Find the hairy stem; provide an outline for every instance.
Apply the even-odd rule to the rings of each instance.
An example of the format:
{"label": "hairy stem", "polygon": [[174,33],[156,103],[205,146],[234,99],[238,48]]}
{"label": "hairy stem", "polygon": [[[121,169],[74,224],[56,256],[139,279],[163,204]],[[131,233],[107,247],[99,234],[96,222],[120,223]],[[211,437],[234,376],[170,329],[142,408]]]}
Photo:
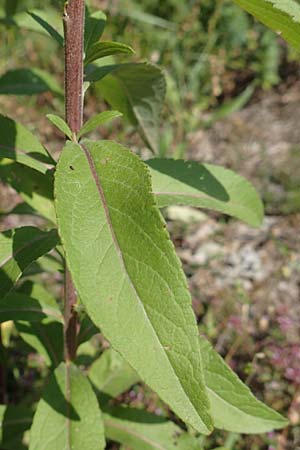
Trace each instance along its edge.
{"label": "hairy stem", "polygon": [[1,323],[0,325],[0,404],[6,404],[7,402],[7,389],[6,372],[6,368],[4,362],[4,349],[2,341],[2,334]]}
{"label": "hairy stem", "polygon": [[[85,0],[70,0],[65,4],[63,20],[64,26],[65,50],[65,108],[66,120],[74,136],[74,140],[76,140],[76,133],[81,129],[83,118],[83,59],[84,37],[84,24]],[[77,297],[70,273],[66,266],[65,275],[65,329],[64,333],[65,339],[65,357],[66,361],[71,361],[76,357],[78,318],[74,307],[77,301]]]}

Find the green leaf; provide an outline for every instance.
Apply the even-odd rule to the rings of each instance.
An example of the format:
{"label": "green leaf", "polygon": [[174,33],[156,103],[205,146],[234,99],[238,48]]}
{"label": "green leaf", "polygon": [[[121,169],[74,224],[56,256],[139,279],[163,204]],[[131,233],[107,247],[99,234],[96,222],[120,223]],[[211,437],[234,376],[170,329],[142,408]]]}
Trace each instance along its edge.
{"label": "green leaf", "polygon": [[216,427],[225,430],[238,433],[256,434],[263,433],[276,429],[284,428],[288,425],[288,421],[279,414],[256,399],[250,390],[226,364],[224,360],[213,349],[209,342],[205,338],[200,337],[200,346],[204,368],[206,384],[211,405],[211,412]]}
{"label": "green leaf", "polygon": [[63,338],[63,328],[62,324],[50,318],[46,318],[39,322],[33,322],[29,323],[24,321],[15,322],[15,325],[22,339],[40,355],[44,357],[45,363],[49,366],[57,367],[64,357]]}
{"label": "green leaf", "polygon": [[32,421],[33,414],[31,410],[22,406],[4,405],[0,405],[0,435],[1,449],[10,450],[27,450],[23,443],[23,438],[24,432],[30,428]]}
{"label": "green leaf", "polygon": [[55,94],[62,95],[63,93],[61,86],[57,82],[55,78],[47,72],[39,69],[30,69],[22,68],[20,69],[9,70],[0,77],[0,95],[33,95],[51,91]]}
{"label": "green leaf", "polygon": [[86,83],[95,82],[100,80],[118,68],[119,67],[124,65],[120,64],[114,64],[97,67],[99,66],[93,64],[86,67],[85,76],[85,81]]}
{"label": "green leaf", "polygon": [[201,450],[196,438],[193,437],[185,432],[172,422],[162,417],[147,413],[139,409],[127,408],[113,408],[110,414],[104,414],[105,433],[107,438],[117,442],[128,446],[133,450]]}
{"label": "green leaf", "polygon": [[55,371],[38,406],[31,429],[30,450],[103,450],[105,447],[103,423],[97,400],[95,395],[87,379],[82,375],[77,367],[70,363],[68,364],[62,363]]}
{"label": "green leaf", "polygon": [[85,54],[92,44],[99,40],[103,33],[106,23],[106,16],[101,10],[97,11],[90,15],[87,9],[85,22],[84,43]]}
{"label": "green leaf", "polygon": [[78,139],[84,135],[89,133],[99,126],[115,118],[122,116],[121,112],[115,111],[107,111],[100,113],[90,119],[84,124],[80,130],[77,135]]}
{"label": "green leaf", "polygon": [[239,5],[267,26],[277,32],[292,46],[299,50],[300,48],[300,4],[293,0],[233,0]]}
{"label": "green leaf", "polygon": [[47,114],[46,116],[51,123],[57,128],[65,135],[71,140],[72,140],[73,136],[72,132],[67,123],[60,117],[56,115],[51,114]]}
{"label": "green leaf", "polygon": [[[29,31],[37,32],[44,35],[49,36],[49,34],[53,33],[52,37],[54,37],[59,40],[61,40],[63,31],[61,16],[58,12],[58,9],[49,8],[49,6],[45,9],[30,9],[29,13],[26,11],[22,11],[16,14],[12,18],[11,25],[14,25],[20,28],[23,28]],[[57,38],[60,34],[61,38]]]}
{"label": "green leaf", "polygon": [[46,20],[40,15],[35,13],[36,12],[29,12],[28,14],[53,38],[57,41],[60,46],[63,47],[64,45],[64,39],[62,35]]}
{"label": "green leaf", "polygon": [[13,16],[16,12],[19,0],[5,0],[5,12],[6,16]]}
{"label": "green leaf", "polygon": [[90,368],[88,374],[90,380],[97,390],[113,398],[126,391],[134,384],[140,381],[140,378],[127,362],[121,357],[121,355],[112,349],[108,349],[102,354],[100,358],[95,361]]}
{"label": "green leaf", "polygon": [[165,159],[153,159],[146,162],[151,169],[153,192],[155,194],[159,208],[175,204],[182,205],[187,205],[216,210],[244,221],[252,226],[260,226],[263,218],[263,205],[254,187],[244,178],[231,171],[220,166],[208,164],[200,164],[196,162],[179,160]]}
{"label": "green leaf", "polygon": [[0,159],[7,158],[28,166],[42,173],[46,173],[53,165],[54,161],[48,153],[33,134],[20,124],[5,116],[0,115],[0,126],[1,130],[0,145]]}
{"label": "green leaf", "polygon": [[58,243],[58,239],[56,230],[45,232],[33,227],[23,227],[3,232],[0,236],[0,299],[4,297],[11,290],[26,268],[34,261],[54,248]]}
{"label": "green leaf", "polygon": [[96,326],[86,314],[81,320],[80,323],[80,330],[78,334],[77,339],[78,346],[85,342],[90,340],[94,335],[100,332],[98,328]]}
{"label": "green leaf", "polygon": [[68,263],[77,291],[91,318],[111,343],[138,373],[145,382],[185,421],[201,432],[208,433],[212,426],[208,410],[209,407],[204,386],[196,322],[191,306],[191,299],[183,271],[151,193],[150,178],[144,163],[127,149],[113,142],[107,141],[95,142],[84,140],[82,146],[68,142],[62,153],[56,173],[56,208],[60,232]]}
{"label": "green leaf", "polygon": [[36,321],[40,321],[44,318],[49,316],[59,321],[63,321],[62,315],[58,309],[53,308],[39,300],[19,293],[14,292],[7,295],[4,299],[0,299],[0,323],[10,320]]}
{"label": "green leaf", "polygon": [[19,164],[10,162],[9,164],[0,164],[0,177],[1,181],[10,185],[19,193],[26,202],[29,205],[37,211],[41,215],[48,219],[54,224],[56,223],[56,217],[53,200],[53,173],[42,174],[39,172],[28,167],[25,167]]}
{"label": "green leaf", "polygon": [[166,82],[163,72],[156,66],[146,63],[132,64],[127,64],[119,65],[106,76],[97,82],[101,94],[108,103],[115,109],[121,112],[134,126],[138,126],[143,136],[152,150],[157,152],[158,148],[159,134],[160,115],[166,92]]}
{"label": "green leaf", "polygon": [[129,46],[125,44],[117,42],[109,41],[103,41],[99,42],[96,42],[89,47],[85,59],[85,65],[92,63],[94,61],[104,57],[113,55],[118,54],[135,54],[135,51]]}

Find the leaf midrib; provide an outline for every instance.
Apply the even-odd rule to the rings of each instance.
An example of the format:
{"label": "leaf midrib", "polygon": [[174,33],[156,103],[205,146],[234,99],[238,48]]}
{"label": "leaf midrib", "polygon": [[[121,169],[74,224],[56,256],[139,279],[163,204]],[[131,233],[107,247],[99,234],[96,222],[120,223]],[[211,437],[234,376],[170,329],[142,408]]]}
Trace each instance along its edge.
{"label": "leaf midrib", "polygon": [[149,317],[145,310],[144,305],[134,284],[127,269],[123,256],[122,251],[119,244],[113,228],[108,207],[103,189],[101,185],[99,176],[97,173],[95,165],[91,155],[87,147],[83,144],[79,144],[79,146],[82,150],[85,155],[93,178],[96,185],[105,214],[106,218],[111,234],[114,245],[124,270],[126,276],[135,294],[137,299],[141,305],[144,311],[146,319],[150,325],[160,345],[161,349],[166,356],[170,364],[170,366],[184,394],[188,399],[194,411],[201,422],[203,427],[208,430],[207,426],[198,412],[195,406],[192,401],[189,397],[184,388],[169,358],[169,356],[161,342]]}

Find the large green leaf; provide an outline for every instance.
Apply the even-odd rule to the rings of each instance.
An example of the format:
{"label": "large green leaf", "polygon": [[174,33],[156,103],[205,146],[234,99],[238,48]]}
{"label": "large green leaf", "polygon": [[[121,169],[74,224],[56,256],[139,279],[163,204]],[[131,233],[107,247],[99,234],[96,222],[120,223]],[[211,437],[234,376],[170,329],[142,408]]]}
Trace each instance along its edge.
{"label": "large green leaf", "polygon": [[96,42],[92,45],[88,49],[85,59],[85,64],[89,64],[97,60],[107,56],[111,56],[117,54],[135,54],[134,50],[129,46],[125,44],[117,42],[109,41],[102,41],[100,42]]}
{"label": "large green leaf", "polygon": [[115,109],[121,112],[133,125],[138,126],[149,145],[156,153],[158,149],[159,133],[160,115],[166,92],[166,82],[163,72],[156,66],[147,63],[131,64],[126,64],[118,65],[111,72],[97,83],[101,93],[107,102]]}
{"label": "large green leaf", "polygon": [[38,299],[24,295],[19,293],[14,292],[7,295],[4,299],[0,299],[0,323],[10,320],[41,321],[44,318],[49,316],[56,319],[56,320],[63,321],[63,318],[59,310],[52,307]]}
{"label": "large green leaf", "polygon": [[141,410],[137,410],[129,408],[115,408],[108,414],[104,414],[105,433],[107,438],[130,447],[133,450],[201,450],[197,440],[193,437],[185,432],[172,422],[160,417],[145,412]]}
{"label": "large green leaf", "polygon": [[155,194],[159,208],[176,204],[187,205],[216,210],[238,218],[253,226],[259,226],[263,218],[263,205],[255,189],[247,180],[233,172],[220,166],[208,164],[200,164],[196,162],[179,160],[165,159],[153,159],[146,162],[151,168],[153,192]]}
{"label": "large green leaf", "polygon": [[20,124],[5,116],[0,115],[0,127],[1,131],[0,138],[0,159],[5,158],[11,159],[34,169],[42,173],[46,173],[49,169],[53,167],[53,160],[44,148],[33,134]]}
{"label": "large green leaf", "polygon": [[288,421],[279,414],[256,399],[249,389],[227,365],[223,359],[214,351],[212,347],[205,338],[200,337],[200,344],[205,374],[205,379],[211,406],[211,410],[214,422],[216,427],[230,431],[239,433],[256,434],[282,428],[288,425]]}
{"label": "large green leaf", "polygon": [[24,227],[6,231],[0,234],[0,299],[4,297],[11,290],[26,268],[34,261],[54,248],[58,243],[58,237],[55,229],[48,232],[42,231],[34,227]]}
{"label": "large green leaf", "polygon": [[45,92],[50,91],[61,96],[63,92],[61,86],[57,82],[55,78],[47,72],[39,69],[29,69],[24,68],[20,69],[10,70],[0,77],[0,94],[11,95],[33,95]]}
{"label": "large green leaf", "polygon": [[82,146],[69,142],[64,149],[56,173],[56,207],[60,233],[71,273],[80,297],[87,308],[90,317],[112,344],[139,374],[144,381],[161,396],[182,419],[201,432],[208,433],[212,427],[203,376],[196,323],[191,306],[191,299],[184,274],[151,192],[151,183],[147,168],[141,160],[127,149],[115,143],[107,141],[96,142],[84,141]]}
{"label": "large green leaf", "polygon": [[0,405],[0,435],[1,449],[8,450],[26,450],[26,446],[22,443],[23,439],[24,432],[28,430],[32,422],[32,418],[33,414],[31,410],[22,406],[7,405]]}
{"label": "large green leaf", "polygon": [[77,367],[70,363],[68,364],[62,363],[55,371],[40,401],[36,412],[31,430],[30,446],[29,450],[103,450],[105,447],[103,422],[96,397],[87,379],[82,375]]}
{"label": "large green leaf", "polygon": [[100,358],[93,363],[89,370],[88,375],[92,383],[97,390],[111,397],[115,397],[129,389],[134,384],[141,380],[140,378],[127,362],[121,357],[121,355],[112,349],[108,349],[102,354]]}
{"label": "large green leaf", "polygon": [[277,32],[293,46],[297,49],[300,49],[300,5],[294,0],[233,0],[239,5],[267,26]]}
{"label": "large green leaf", "polygon": [[41,356],[44,357],[45,363],[49,366],[57,367],[64,357],[63,334],[63,325],[50,317],[38,322],[30,322],[20,321],[14,323],[22,339]]}
{"label": "large green leaf", "polygon": [[54,223],[56,222],[56,217],[53,200],[53,171],[46,174],[42,174],[35,170],[17,163],[4,161],[5,163],[0,164],[0,177],[1,181],[6,183],[13,187],[22,197],[28,205],[29,205],[38,213]]}

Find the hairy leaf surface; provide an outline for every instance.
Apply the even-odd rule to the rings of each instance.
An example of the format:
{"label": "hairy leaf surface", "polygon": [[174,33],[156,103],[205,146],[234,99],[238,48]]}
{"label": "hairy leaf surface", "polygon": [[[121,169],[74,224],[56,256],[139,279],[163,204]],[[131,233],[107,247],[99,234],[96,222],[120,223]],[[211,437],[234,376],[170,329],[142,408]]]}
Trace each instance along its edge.
{"label": "hairy leaf surface", "polygon": [[0,299],[4,297],[11,290],[26,268],[34,261],[54,248],[58,243],[58,237],[55,229],[48,232],[44,232],[34,227],[24,227],[3,232],[0,236]]}
{"label": "hairy leaf surface", "polygon": [[89,382],[81,373],[75,365],[62,363],[55,371],[40,401],[33,421],[33,425],[31,429],[30,450],[103,450],[105,447],[103,422],[96,397]]}
{"label": "hairy leaf surface", "polygon": [[246,179],[235,173],[220,166],[208,164],[200,164],[196,162],[179,160],[165,159],[153,159],[146,162],[151,169],[153,192],[156,197],[159,208],[176,204],[198,207],[216,210],[238,218],[253,226],[260,226],[263,216],[263,205],[255,189]]}
{"label": "hairy leaf surface", "polygon": [[160,417],[144,412],[145,411],[129,408],[115,408],[108,414],[104,414],[105,433],[107,438],[130,447],[133,450],[201,450],[196,439],[185,432],[172,422]]}
{"label": "hairy leaf surface", "polygon": [[191,306],[191,300],[184,274],[151,193],[150,178],[144,163],[127,149],[115,143],[107,141],[98,142],[84,141],[81,146],[69,142],[64,149],[56,173],[56,207],[60,232],[68,263],[76,288],[92,319],[112,344],[139,374],[145,382],[161,396],[181,418],[203,433],[208,433],[212,427],[204,384],[196,322]]}
{"label": "hairy leaf surface", "polygon": [[0,115],[0,127],[1,131],[0,138],[0,159],[7,158],[28,166],[42,173],[46,173],[49,168],[53,167],[53,160],[48,153],[33,134],[20,124],[5,116]]}
{"label": "hairy leaf surface", "polygon": [[290,44],[297,49],[300,49],[300,4],[293,0],[233,0],[239,5],[267,26],[277,32]]}
{"label": "hairy leaf surface", "polygon": [[279,414],[255,398],[249,389],[227,365],[205,338],[200,337],[200,346],[203,360],[206,384],[211,405],[212,416],[216,427],[238,433],[256,434],[282,428],[288,425],[288,421]]}

